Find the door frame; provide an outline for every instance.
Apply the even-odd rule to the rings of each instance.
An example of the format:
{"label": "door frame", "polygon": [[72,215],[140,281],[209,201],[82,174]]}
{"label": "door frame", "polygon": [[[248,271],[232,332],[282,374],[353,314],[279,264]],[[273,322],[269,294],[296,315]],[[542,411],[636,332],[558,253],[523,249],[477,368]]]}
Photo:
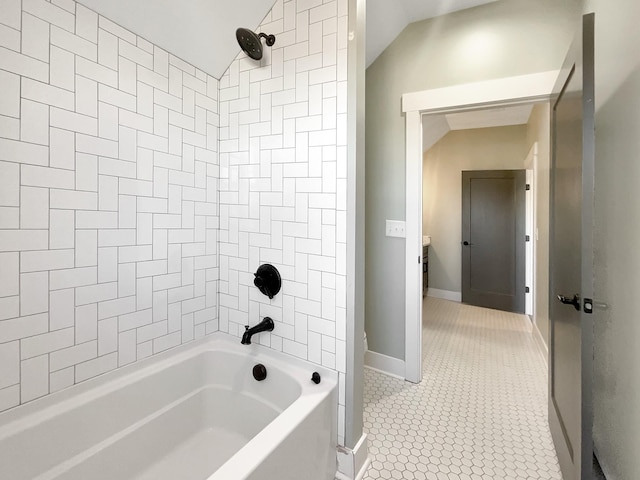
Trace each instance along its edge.
{"label": "door frame", "polygon": [[405,116],[406,213],[405,264],[405,380],[418,384],[422,378],[422,238],[422,182],[423,176],[422,115],[458,112],[495,107],[550,101],[554,86],[560,77],[568,73],[558,70],[544,72],[485,81],[403,94],[402,99],[402,111]]}

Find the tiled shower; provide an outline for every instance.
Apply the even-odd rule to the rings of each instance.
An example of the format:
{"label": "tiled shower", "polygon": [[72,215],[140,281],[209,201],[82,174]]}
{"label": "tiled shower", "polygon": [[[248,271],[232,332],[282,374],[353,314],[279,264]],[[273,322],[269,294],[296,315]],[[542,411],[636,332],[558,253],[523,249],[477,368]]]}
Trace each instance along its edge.
{"label": "tiled shower", "polygon": [[[6,410],[218,330],[237,336],[266,315],[275,319],[275,330],[256,339],[259,343],[340,372],[340,425],[344,424],[344,382],[346,343],[346,103],[347,1],[278,0],[258,29],[276,35],[277,41],[258,64],[240,54],[218,80],[72,0],[1,0],[0,5],[0,331],[0,410]],[[253,273],[262,262],[277,265],[284,280],[282,293],[270,301],[253,287]],[[339,441],[343,444],[343,426],[339,427]]]}

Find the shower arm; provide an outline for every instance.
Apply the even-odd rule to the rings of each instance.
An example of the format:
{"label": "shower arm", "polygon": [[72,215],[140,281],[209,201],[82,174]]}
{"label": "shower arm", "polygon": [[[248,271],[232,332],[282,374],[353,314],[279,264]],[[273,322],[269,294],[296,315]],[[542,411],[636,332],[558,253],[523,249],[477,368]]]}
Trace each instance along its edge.
{"label": "shower arm", "polygon": [[258,34],[259,39],[260,38],[264,38],[265,40],[266,45],[272,47],[275,43],[275,39],[276,41],[275,35],[271,34],[272,35],[268,35],[262,32]]}

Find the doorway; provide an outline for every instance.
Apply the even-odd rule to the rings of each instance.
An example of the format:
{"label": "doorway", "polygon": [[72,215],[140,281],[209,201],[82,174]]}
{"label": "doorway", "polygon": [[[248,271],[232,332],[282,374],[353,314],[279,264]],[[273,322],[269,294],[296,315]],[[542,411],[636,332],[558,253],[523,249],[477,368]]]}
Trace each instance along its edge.
{"label": "doorway", "polygon": [[525,170],[462,171],[462,303],[518,313],[524,313],[525,295],[525,201],[526,175]]}
{"label": "doorway", "polygon": [[422,228],[422,161],[423,146],[422,115],[469,111],[486,108],[548,101],[559,74],[558,70],[534,74],[507,78],[407,94],[403,95],[402,104],[406,125],[406,241],[405,256],[406,260],[405,297],[405,380],[417,383],[422,380],[422,297],[421,293],[423,233]]}

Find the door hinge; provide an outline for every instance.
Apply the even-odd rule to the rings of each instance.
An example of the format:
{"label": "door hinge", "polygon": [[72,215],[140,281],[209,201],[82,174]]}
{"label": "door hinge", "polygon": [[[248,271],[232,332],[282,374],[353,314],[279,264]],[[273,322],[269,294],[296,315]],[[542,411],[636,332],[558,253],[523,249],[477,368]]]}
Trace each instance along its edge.
{"label": "door hinge", "polygon": [[588,314],[592,314],[594,306],[593,305],[593,300],[589,298],[585,298],[583,304],[583,309],[584,313]]}
{"label": "door hinge", "polygon": [[530,235],[525,235],[525,241],[528,242],[530,241]]}
{"label": "door hinge", "polygon": [[525,293],[530,293],[530,287],[526,286],[528,287],[525,287]]}
{"label": "door hinge", "polygon": [[422,263],[421,262],[421,258],[422,257],[418,256],[418,264]]}
{"label": "door hinge", "polygon": [[529,191],[531,188],[530,184],[526,184],[526,191]]}

